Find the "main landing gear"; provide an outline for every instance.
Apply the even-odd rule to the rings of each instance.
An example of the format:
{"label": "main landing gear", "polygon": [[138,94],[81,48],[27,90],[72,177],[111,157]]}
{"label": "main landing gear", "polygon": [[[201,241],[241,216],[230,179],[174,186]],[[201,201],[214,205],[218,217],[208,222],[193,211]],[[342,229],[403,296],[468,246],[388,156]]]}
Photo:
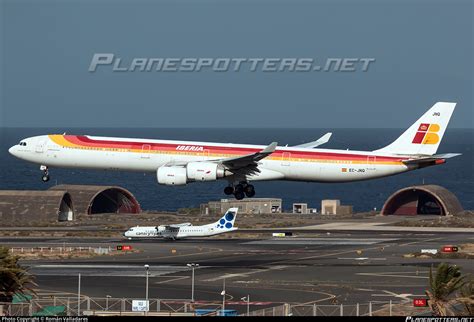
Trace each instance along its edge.
{"label": "main landing gear", "polygon": [[237,200],[241,200],[245,198],[245,197],[249,197],[250,198],[255,196],[255,190],[253,185],[249,184],[246,182],[241,182],[234,186],[232,185],[228,186],[224,189],[224,193],[227,195],[232,195],[232,193]]}
{"label": "main landing gear", "polygon": [[48,168],[47,166],[41,165],[40,168],[41,171],[43,171],[42,181],[44,182],[48,182],[50,179]]}

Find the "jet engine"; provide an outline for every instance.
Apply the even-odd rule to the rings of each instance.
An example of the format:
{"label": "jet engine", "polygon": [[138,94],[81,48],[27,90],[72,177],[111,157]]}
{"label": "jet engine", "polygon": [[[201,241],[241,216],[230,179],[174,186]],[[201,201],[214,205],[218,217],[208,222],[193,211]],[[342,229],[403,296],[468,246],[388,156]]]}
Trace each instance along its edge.
{"label": "jet engine", "polygon": [[163,166],[158,168],[157,175],[158,183],[166,185],[184,185],[190,182],[201,181],[213,181],[233,174],[222,166],[216,163],[208,162],[191,162],[183,166]]}
{"label": "jet engine", "polygon": [[171,166],[163,166],[158,168],[157,173],[157,179],[159,184],[170,185],[183,185],[187,184],[187,180],[186,169],[185,167]]}

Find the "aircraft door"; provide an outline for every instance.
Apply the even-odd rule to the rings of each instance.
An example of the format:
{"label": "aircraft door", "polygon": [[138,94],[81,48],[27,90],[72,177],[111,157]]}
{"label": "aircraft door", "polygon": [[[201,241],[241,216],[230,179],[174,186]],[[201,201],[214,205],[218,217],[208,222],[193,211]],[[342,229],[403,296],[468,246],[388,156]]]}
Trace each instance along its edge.
{"label": "aircraft door", "polygon": [[44,140],[41,140],[37,142],[35,150],[36,153],[44,153],[44,151],[46,143]]}
{"label": "aircraft door", "polygon": [[142,146],[141,159],[150,159],[151,145],[147,144],[145,144]]}
{"label": "aircraft door", "polygon": [[281,165],[284,166],[290,166],[290,162],[291,154],[290,152],[285,152],[282,154],[282,158]]}
{"label": "aircraft door", "polygon": [[209,159],[210,157],[210,151],[209,149],[205,149],[205,151],[204,149],[201,155],[203,157],[206,159]]}
{"label": "aircraft door", "polygon": [[367,156],[367,170],[372,171],[376,171],[376,156],[369,156],[371,155]]}

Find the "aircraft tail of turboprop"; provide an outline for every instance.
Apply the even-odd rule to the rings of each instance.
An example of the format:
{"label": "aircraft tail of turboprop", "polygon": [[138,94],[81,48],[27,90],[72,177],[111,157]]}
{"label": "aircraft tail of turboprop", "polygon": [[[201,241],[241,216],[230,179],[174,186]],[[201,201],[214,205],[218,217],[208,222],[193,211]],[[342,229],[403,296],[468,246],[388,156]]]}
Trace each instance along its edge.
{"label": "aircraft tail of turboprop", "polygon": [[234,225],[236,218],[238,210],[237,206],[236,208],[229,208],[223,216],[214,224],[216,228],[226,230],[235,229]]}
{"label": "aircraft tail of turboprop", "polygon": [[380,152],[399,155],[433,155],[436,153],[444,134],[456,105],[456,103],[448,102],[437,102],[398,138],[394,142],[383,148],[373,152]]}

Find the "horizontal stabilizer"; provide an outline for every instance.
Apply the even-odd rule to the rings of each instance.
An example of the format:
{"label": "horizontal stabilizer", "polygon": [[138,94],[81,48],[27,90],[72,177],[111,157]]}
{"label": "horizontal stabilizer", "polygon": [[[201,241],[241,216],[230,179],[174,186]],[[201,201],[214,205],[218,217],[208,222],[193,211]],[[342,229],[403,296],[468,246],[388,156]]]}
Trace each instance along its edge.
{"label": "horizontal stabilizer", "polygon": [[448,153],[444,154],[438,154],[426,157],[423,157],[405,160],[401,161],[405,164],[416,164],[430,162],[434,161],[443,160],[451,158],[462,155],[461,153]]}
{"label": "horizontal stabilizer", "polygon": [[310,142],[297,145],[293,146],[295,147],[302,148],[315,148],[328,142],[333,133],[329,132],[328,132],[320,138],[318,140]]}

